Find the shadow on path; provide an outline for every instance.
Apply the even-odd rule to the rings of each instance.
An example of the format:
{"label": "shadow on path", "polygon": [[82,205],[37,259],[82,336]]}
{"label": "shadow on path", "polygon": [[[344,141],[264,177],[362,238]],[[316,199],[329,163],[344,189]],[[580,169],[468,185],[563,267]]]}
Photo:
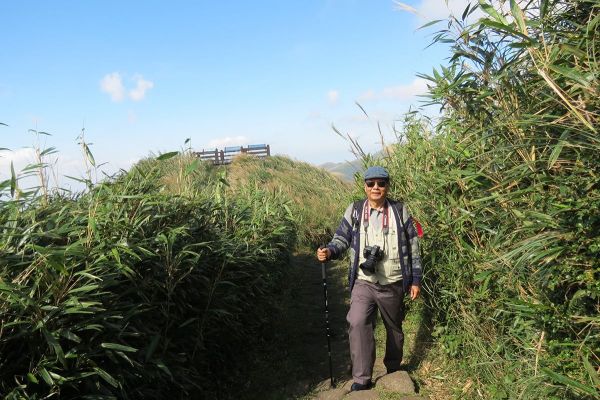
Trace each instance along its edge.
{"label": "shadow on path", "polygon": [[[253,360],[249,368],[247,387],[243,399],[299,399],[309,394],[318,384],[330,379],[326,330],[322,273],[321,265],[312,253],[301,252],[290,258],[289,278],[278,301],[281,318],[275,321],[272,334],[264,343],[263,360]],[[335,263],[331,262],[327,264],[327,277],[329,320],[331,339],[333,375],[336,380],[348,379],[350,364],[346,317],[349,295],[346,284],[347,267],[344,262]]]}
{"label": "shadow on path", "polygon": [[[277,301],[278,316],[264,340],[261,359],[248,360],[248,380],[242,389],[243,394],[239,399],[309,399],[317,386],[321,391],[329,385],[329,368],[321,265],[312,253],[300,252],[290,258],[288,278]],[[327,263],[327,279],[333,374],[336,383],[351,380],[351,371],[346,316],[348,310],[349,294],[347,287],[347,266],[345,261]],[[404,324],[406,338],[403,368],[409,372],[417,371],[426,357],[432,344],[431,313],[422,301],[414,303],[407,299],[407,319]],[[378,321],[379,339],[377,367],[383,368],[384,337],[383,324]]]}

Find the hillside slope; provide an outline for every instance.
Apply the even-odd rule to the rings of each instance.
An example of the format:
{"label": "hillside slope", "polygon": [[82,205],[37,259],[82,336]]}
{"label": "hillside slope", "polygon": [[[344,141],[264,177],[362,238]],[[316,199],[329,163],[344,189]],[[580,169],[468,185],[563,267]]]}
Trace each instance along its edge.
{"label": "hillside slope", "polygon": [[226,180],[230,186],[229,189],[232,194],[239,194],[255,189],[267,190],[281,196],[283,201],[287,201],[297,222],[299,239],[300,243],[314,247],[330,239],[344,209],[350,200],[351,186],[339,178],[321,169],[304,162],[296,161],[280,156],[275,156],[264,159],[260,159],[250,156],[237,156],[232,164],[226,167]]}

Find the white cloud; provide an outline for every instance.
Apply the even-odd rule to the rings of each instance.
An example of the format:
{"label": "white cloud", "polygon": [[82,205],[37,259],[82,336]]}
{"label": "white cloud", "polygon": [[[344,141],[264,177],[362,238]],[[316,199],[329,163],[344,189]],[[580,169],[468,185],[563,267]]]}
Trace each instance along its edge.
{"label": "white cloud", "polygon": [[[447,2],[444,0],[422,0],[417,9],[418,15],[427,20],[445,19],[451,14],[455,16],[460,17],[467,6],[472,1],[466,0],[448,0]],[[474,4],[478,4],[475,1]]]}
{"label": "white cloud", "polygon": [[0,151],[0,171],[3,175],[10,174],[10,165],[12,161],[16,172],[18,172],[28,164],[33,163],[35,158],[35,153],[34,149],[30,148],[22,148],[17,150],[12,151],[8,150],[4,150]]}
{"label": "white cloud", "polygon": [[383,100],[393,100],[404,101],[412,99],[416,96],[427,93],[427,81],[421,78],[415,78],[410,84],[387,87],[378,92],[371,89],[362,94],[359,98],[360,101]]}
{"label": "white cloud", "polygon": [[427,92],[427,80],[420,78],[415,78],[410,84],[384,88],[383,91],[383,97],[385,98],[401,100],[407,100],[419,95],[423,94]]}
{"label": "white cloud", "polygon": [[245,145],[249,143],[249,139],[244,136],[234,136],[236,137],[231,137],[219,138],[211,140],[208,145],[208,148],[217,148],[221,149],[227,146],[241,146]]}
{"label": "white cloud", "polygon": [[376,97],[377,96],[374,90],[370,89],[369,89],[360,96],[359,95],[359,100],[364,101],[374,100]]}
{"label": "white cloud", "polygon": [[141,75],[135,75],[134,80],[137,86],[129,91],[129,97],[134,101],[140,101],[145,97],[146,91],[151,89],[154,85],[153,81],[148,81],[144,79]]}
{"label": "white cloud", "polygon": [[[23,171],[26,167],[37,163],[36,158],[36,151],[30,147],[13,150],[4,150],[0,151],[0,181],[11,178],[12,174],[11,169],[11,162],[18,180],[18,186],[23,189],[29,189],[40,185],[38,171],[38,167],[28,171]],[[48,166],[45,169],[45,179],[50,180],[45,183],[53,180],[52,172],[57,162],[58,156],[54,154],[43,157],[43,162]]]}
{"label": "white cloud", "polygon": [[[409,12],[417,16],[420,23],[441,19],[445,19],[452,15],[460,19],[467,6],[471,4],[471,9],[478,4],[478,0],[421,0],[413,6],[396,0],[395,7],[397,10]],[[488,2],[496,9],[504,13],[507,9],[507,0],[492,0]],[[472,23],[486,14],[479,8],[469,16],[468,21]],[[517,0],[517,3],[523,8],[530,2],[527,0]],[[510,17],[506,18],[510,21]]]}
{"label": "white cloud", "polygon": [[[44,162],[47,166],[44,171],[47,182],[49,188],[62,188],[77,191],[85,190],[85,185],[67,177],[82,178],[87,176],[85,160],[79,152],[79,147],[72,147],[66,151],[44,157]],[[0,182],[11,178],[10,164],[12,160],[18,180],[18,185],[22,190],[37,187],[41,184],[37,169],[28,174],[22,172],[25,167],[36,163],[36,154],[34,148],[28,147],[12,151],[4,150],[0,151]],[[104,180],[105,174],[110,177],[121,169],[129,170],[141,158],[137,157],[122,158],[112,154],[110,163],[99,162],[100,158],[104,159],[101,154],[95,154],[99,166],[97,171],[92,171],[92,181]]]}
{"label": "white cloud", "polygon": [[335,90],[331,90],[327,93],[327,97],[330,104],[336,104],[339,100],[339,91]]}
{"label": "white cloud", "polygon": [[145,80],[142,75],[135,74],[132,79],[135,85],[136,86],[128,90],[123,83],[123,78],[120,73],[114,72],[104,76],[100,83],[101,90],[111,96],[112,101],[117,102],[123,101],[127,95],[132,101],[139,101],[145,98],[147,91],[154,87],[154,82]]}
{"label": "white cloud", "polygon": [[125,95],[125,88],[123,84],[121,75],[117,72],[113,72],[104,76],[100,83],[101,89],[103,92],[108,93],[111,97],[112,101],[119,102],[123,100]]}

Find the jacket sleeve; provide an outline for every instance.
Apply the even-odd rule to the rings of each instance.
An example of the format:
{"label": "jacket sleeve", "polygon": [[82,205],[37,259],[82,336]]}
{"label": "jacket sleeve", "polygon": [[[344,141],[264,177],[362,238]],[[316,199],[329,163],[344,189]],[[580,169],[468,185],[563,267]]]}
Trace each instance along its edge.
{"label": "jacket sleeve", "polygon": [[339,259],[350,246],[352,238],[352,222],[353,204],[350,204],[347,208],[341,221],[340,224],[335,233],[332,240],[325,246],[330,250],[332,259]]}
{"label": "jacket sleeve", "polygon": [[402,223],[405,228],[409,244],[410,257],[412,270],[412,285],[420,285],[422,279],[423,273],[418,240],[418,233],[411,215],[406,205],[404,205],[402,215]]}

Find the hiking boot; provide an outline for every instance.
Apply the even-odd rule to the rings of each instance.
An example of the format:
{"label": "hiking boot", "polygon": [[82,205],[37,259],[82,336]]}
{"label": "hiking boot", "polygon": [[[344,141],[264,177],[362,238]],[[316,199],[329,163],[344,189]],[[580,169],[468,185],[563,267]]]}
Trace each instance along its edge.
{"label": "hiking boot", "polygon": [[355,382],[351,385],[351,392],[355,391],[368,390],[372,387],[372,385],[371,381],[369,381],[365,384],[362,384]]}

